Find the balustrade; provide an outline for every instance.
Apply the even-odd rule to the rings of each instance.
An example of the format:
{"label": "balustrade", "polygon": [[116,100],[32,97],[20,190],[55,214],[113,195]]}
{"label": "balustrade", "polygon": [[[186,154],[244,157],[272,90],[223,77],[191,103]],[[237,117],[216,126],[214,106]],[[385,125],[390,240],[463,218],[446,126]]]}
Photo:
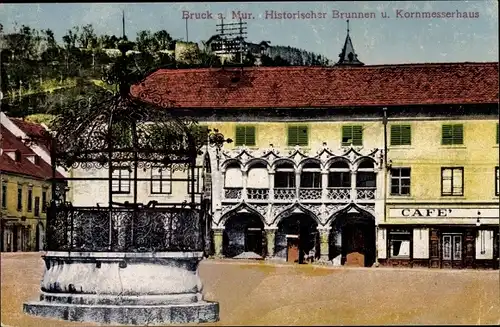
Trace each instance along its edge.
{"label": "balustrade", "polygon": [[351,188],[349,187],[328,187],[327,190],[327,200],[334,201],[349,201],[351,197]]}
{"label": "balustrade", "polygon": [[282,200],[286,201],[293,200],[296,198],[296,188],[274,188],[274,199],[277,200]]}
{"label": "balustrade", "polygon": [[225,190],[224,197],[227,199],[238,200],[242,199],[242,192],[243,188],[239,187],[227,187],[223,189]]}
{"label": "balustrade", "polygon": [[322,197],[322,188],[300,188],[299,191],[299,199],[302,200],[320,200]]}
{"label": "balustrade", "polygon": [[361,200],[375,200],[375,194],[376,188],[374,187],[357,187],[356,190],[356,199]]}
{"label": "balustrade", "polygon": [[267,188],[247,188],[247,198],[250,200],[268,200],[269,198],[269,189]]}

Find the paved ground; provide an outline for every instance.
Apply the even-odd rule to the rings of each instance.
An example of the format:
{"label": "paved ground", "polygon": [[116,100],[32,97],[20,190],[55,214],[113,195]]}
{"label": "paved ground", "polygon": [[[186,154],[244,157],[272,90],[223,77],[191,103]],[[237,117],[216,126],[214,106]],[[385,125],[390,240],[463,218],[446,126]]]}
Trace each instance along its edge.
{"label": "paved ground", "polygon": [[[309,266],[281,265],[228,261],[202,261],[200,274],[205,286],[204,294],[207,300],[217,300],[220,304],[220,322],[212,325],[341,325],[430,324],[500,324],[500,291],[499,271],[463,271],[375,268],[328,268]],[[22,302],[38,298],[39,284],[44,268],[39,253],[1,254],[1,320],[3,325],[20,327],[65,326],[91,326],[92,324],[74,323],[26,316],[22,312]]]}

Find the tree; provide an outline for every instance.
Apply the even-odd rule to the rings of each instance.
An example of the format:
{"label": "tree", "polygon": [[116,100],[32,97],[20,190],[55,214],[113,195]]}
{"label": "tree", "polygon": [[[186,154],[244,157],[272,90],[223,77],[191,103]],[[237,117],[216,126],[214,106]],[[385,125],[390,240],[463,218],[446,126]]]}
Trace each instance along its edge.
{"label": "tree", "polygon": [[82,27],[81,32],[78,36],[79,47],[81,48],[88,49],[92,49],[96,47],[97,45],[97,37],[91,24],[89,24]]}
{"label": "tree", "polygon": [[162,30],[158,31],[153,35],[156,42],[154,43],[155,47],[154,51],[164,50],[168,50],[172,42],[172,38],[166,30]]}

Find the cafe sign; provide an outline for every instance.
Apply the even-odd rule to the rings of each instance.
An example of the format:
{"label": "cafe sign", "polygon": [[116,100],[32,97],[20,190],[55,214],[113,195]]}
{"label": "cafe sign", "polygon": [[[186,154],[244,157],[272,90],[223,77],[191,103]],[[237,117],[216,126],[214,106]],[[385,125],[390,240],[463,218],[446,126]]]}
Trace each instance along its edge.
{"label": "cafe sign", "polygon": [[499,208],[430,208],[423,207],[419,208],[393,208],[389,209],[389,215],[393,218],[470,218],[498,218],[500,214]]}

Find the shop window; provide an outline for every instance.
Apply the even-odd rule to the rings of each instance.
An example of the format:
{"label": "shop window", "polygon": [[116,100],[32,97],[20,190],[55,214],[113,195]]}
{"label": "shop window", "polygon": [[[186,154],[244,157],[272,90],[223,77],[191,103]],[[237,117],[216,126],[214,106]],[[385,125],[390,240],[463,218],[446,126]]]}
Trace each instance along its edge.
{"label": "shop window", "polygon": [[411,238],[411,232],[408,230],[393,230],[389,232],[390,254],[389,256],[392,258],[410,258]]}

